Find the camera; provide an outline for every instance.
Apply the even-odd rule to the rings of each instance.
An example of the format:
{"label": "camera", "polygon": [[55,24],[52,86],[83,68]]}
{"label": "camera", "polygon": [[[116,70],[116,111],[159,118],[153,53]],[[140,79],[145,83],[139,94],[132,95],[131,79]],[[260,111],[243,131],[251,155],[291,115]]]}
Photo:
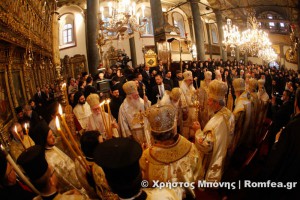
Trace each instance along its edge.
{"label": "camera", "polygon": [[124,53],[120,55],[121,59],[120,61],[121,63],[121,68],[124,69],[127,65],[128,61],[129,62],[133,60],[129,58],[130,57],[126,55],[128,54]]}
{"label": "camera", "polygon": [[282,100],[281,99],[282,95],[279,94],[279,92],[273,92],[272,96],[273,95],[274,98],[275,96],[275,100],[277,105],[281,105],[282,104]]}

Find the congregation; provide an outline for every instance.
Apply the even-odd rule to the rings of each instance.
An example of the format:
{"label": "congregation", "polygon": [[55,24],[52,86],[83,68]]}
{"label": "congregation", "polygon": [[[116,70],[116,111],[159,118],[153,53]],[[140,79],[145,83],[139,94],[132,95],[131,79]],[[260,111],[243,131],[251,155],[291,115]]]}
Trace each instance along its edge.
{"label": "congregation", "polygon": [[[300,177],[297,169],[300,165],[299,155],[300,99],[300,74],[296,71],[236,61],[211,60],[185,62],[180,69],[168,68],[160,61],[157,67],[142,66],[134,67],[123,65],[121,57],[118,64],[100,70],[96,78],[83,71],[79,77],[68,77],[65,93],[59,88],[63,87],[54,83],[36,88],[37,92],[27,105],[15,109],[18,121],[13,124],[10,130],[11,135],[8,152],[19,166],[35,188],[39,191],[38,195],[22,180],[17,180],[14,170],[1,151],[0,182],[1,197],[12,199],[169,199],[217,199],[244,199],[259,198],[271,196],[275,199],[285,199],[292,198],[299,194],[297,187],[290,190],[284,189],[274,189],[227,191],[220,187],[207,188],[179,187],[157,189],[154,182],[182,182],[195,183],[199,181],[213,182],[236,181],[242,178],[243,166],[253,163],[259,152],[264,154],[260,159],[259,172],[247,169],[253,181],[297,182]],[[61,122],[66,121],[64,127],[60,128],[57,123],[59,118]],[[141,183],[146,180],[150,183],[144,189]],[[59,112],[59,104],[63,105],[64,115]],[[65,141],[63,132],[71,132]],[[109,88],[104,88],[104,83],[109,84]]]}

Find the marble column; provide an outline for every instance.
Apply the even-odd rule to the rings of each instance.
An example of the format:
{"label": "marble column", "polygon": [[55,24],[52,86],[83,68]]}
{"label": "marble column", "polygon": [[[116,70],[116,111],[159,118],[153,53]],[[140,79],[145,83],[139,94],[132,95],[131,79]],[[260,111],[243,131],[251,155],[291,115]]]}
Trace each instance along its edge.
{"label": "marble column", "polygon": [[195,40],[197,51],[197,59],[202,61],[205,60],[205,53],[204,40],[204,36],[203,31],[204,33],[204,28],[203,23],[200,16],[200,12],[198,2],[200,1],[196,0],[190,0],[190,4],[192,12],[195,36]]}
{"label": "marble column", "polygon": [[131,56],[132,62],[132,67],[135,67],[133,68],[137,67],[137,62],[136,51],[136,47],[134,37],[133,37],[129,39],[130,49]]}
{"label": "marble column", "polygon": [[97,74],[97,70],[99,63],[99,55],[98,48],[96,42],[97,42],[98,30],[98,19],[99,1],[95,0],[87,0],[87,13],[86,11],[87,19],[87,25],[86,29],[87,39],[87,49],[88,65],[89,73],[93,75],[93,76]]}
{"label": "marble column", "polygon": [[[59,27],[58,22],[58,12],[53,12],[52,17],[52,25],[53,43],[53,53],[52,51],[53,57],[53,64],[56,70],[56,76],[55,74],[56,80],[60,82],[62,80],[61,71],[61,67],[59,49],[59,40],[58,31]],[[36,83],[38,83],[38,77],[39,76],[35,76],[36,86],[40,86],[42,85]],[[38,70],[38,65],[37,67],[35,63],[34,66],[35,69],[34,72],[36,74]]]}
{"label": "marble column", "polygon": [[211,37],[211,33],[210,35],[211,29],[209,24],[206,24],[206,28],[208,36],[208,46],[210,59],[212,59],[212,50]]}
{"label": "marble column", "polygon": [[220,10],[215,10],[217,11],[214,11],[216,16],[216,20],[218,28],[219,39],[220,51],[220,56],[225,62],[227,59],[227,51],[224,50],[223,47],[222,41],[224,40],[223,30],[222,28],[223,26],[222,15]]}
{"label": "marble column", "polygon": [[162,9],[161,1],[159,0],[150,0],[151,11],[152,15],[152,20],[154,33],[154,37],[156,49],[157,51],[157,46],[156,42],[163,41],[167,40],[166,39],[164,27],[165,22],[164,20],[165,18],[163,14]]}
{"label": "marble column", "polygon": [[194,29],[193,24],[193,19],[194,18],[190,17],[188,19],[189,28],[190,32],[190,36],[192,43],[195,43]]}
{"label": "marble column", "polygon": [[240,51],[239,47],[236,47],[235,50],[236,52],[236,56],[235,57],[238,62],[240,61]]}
{"label": "marble column", "polygon": [[244,55],[244,59],[245,65],[248,65],[248,56],[246,52]]}

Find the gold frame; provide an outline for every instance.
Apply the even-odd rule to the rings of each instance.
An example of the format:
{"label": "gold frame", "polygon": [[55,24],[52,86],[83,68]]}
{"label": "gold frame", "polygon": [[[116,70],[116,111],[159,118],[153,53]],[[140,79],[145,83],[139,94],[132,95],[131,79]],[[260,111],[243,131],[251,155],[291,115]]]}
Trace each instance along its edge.
{"label": "gold frame", "polygon": [[[22,94],[24,98],[24,104],[26,104],[28,100],[27,97],[25,89],[24,79],[24,75],[21,69],[13,69],[12,72],[12,81],[15,82],[15,80],[13,78],[13,74],[17,73],[16,74],[20,77],[21,86],[20,84]],[[20,106],[24,106],[21,103],[23,102],[19,102],[17,98],[16,100],[18,101],[18,105]],[[16,96],[16,88],[14,88],[14,92]]]}
{"label": "gold frame", "polygon": [[157,57],[156,53],[152,50],[151,49],[147,51],[145,55],[145,64],[146,64],[150,67],[156,67],[157,65]]}

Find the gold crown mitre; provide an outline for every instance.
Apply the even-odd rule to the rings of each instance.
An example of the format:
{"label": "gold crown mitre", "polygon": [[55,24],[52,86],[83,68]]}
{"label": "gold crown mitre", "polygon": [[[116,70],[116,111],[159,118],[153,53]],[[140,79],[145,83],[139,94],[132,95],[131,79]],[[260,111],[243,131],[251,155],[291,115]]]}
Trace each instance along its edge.
{"label": "gold crown mitre", "polygon": [[87,98],[86,100],[88,104],[89,104],[91,108],[95,108],[94,107],[99,105],[100,103],[100,99],[98,94],[90,94]]}
{"label": "gold crown mitre", "polygon": [[225,96],[227,92],[228,88],[226,84],[226,83],[223,82],[218,80],[214,80],[210,82],[209,86],[208,97],[218,101],[220,100],[224,100]]}
{"label": "gold crown mitre", "polygon": [[258,82],[258,86],[260,87],[264,87],[265,83],[265,80],[263,79],[259,79]]}
{"label": "gold crown mitre", "polygon": [[255,91],[256,90],[258,86],[258,82],[255,78],[251,78],[250,80],[249,78],[249,91]]}
{"label": "gold crown mitre", "polygon": [[130,81],[126,82],[123,86],[123,89],[126,94],[129,95],[135,92],[137,92],[137,85],[135,81]]}
{"label": "gold crown mitre", "polygon": [[151,131],[158,133],[161,133],[166,132],[174,128],[175,124],[176,108],[171,105],[156,105],[158,104],[155,105],[148,108],[146,114],[151,127]]}
{"label": "gold crown mitre", "polygon": [[193,76],[191,71],[185,71],[183,74],[184,80],[193,80]]}
{"label": "gold crown mitre", "polygon": [[207,71],[204,73],[205,79],[212,79],[212,72],[211,71]]}
{"label": "gold crown mitre", "polygon": [[169,95],[172,100],[177,101],[180,99],[181,95],[181,89],[178,87],[174,87],[176,88],[173,88]]}
{"label": "gold crown mitre", "polygon": [[243,78],[237,78],[233,80],[233,86],[235,91],[244,91],[245,89],[245,82]]}

